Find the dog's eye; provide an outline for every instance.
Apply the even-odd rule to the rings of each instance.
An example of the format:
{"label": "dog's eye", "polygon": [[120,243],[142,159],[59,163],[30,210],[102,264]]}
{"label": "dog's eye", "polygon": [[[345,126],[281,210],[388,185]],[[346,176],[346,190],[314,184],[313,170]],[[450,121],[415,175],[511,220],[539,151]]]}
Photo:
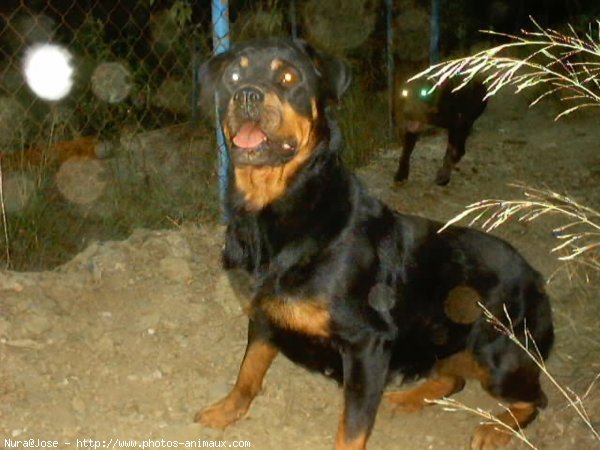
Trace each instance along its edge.
{"label": "dog's eye", "polygon": [[281,72],[279,76],[279,83],[283,86],[288,87],[297,84],[300,78],[298,73],[290,69],[291,70],[286,70]]}
{"label": "dog's eye", "polygon": [[230,76],[231,81],[235,83],[236,83],[240,80],[241,76],[241,74],[237,71],[233,71]]}
{"label": "dog's eye", "polygon": [[421,88],[419,92],[420,97],[424,99],[430,96],[430,93],[428,88]]}

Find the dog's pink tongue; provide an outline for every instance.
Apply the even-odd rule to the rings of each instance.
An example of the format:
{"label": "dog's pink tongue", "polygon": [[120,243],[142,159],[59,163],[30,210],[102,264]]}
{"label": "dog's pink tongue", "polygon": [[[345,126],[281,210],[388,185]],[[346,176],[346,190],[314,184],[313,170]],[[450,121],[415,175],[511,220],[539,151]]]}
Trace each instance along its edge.
{"label": "dog's pink tongue", "polygon": [[255,148],[268,138],[265,134],[256,123],[248,122],[242,126],[238,132],[233,139],[233,143],[239,148],[248,149]]}

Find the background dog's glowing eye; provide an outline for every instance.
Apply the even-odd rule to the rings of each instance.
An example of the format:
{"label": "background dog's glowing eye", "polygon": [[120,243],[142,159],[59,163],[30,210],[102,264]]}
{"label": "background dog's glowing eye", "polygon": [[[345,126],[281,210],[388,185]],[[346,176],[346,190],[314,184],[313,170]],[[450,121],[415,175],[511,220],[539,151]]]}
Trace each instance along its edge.
{"label": "background dog's glowing eye", "polygon": [[235,73],[232,73],[231,77],[232,81],[236,82],[240,80],[240,74],[237,72],[233,72]]}
{"label": "background dog's glowing eye", "polygon": [[401,92],[401,96],[404,97],[408,97],[409,91],[407,89],[403,89]]}
{"label": "background dog's glowing eye", "polygon": [[429,94],[429,90],[426,88],[422,88],[420,91],[420,96],[424,98],[428,96]]}

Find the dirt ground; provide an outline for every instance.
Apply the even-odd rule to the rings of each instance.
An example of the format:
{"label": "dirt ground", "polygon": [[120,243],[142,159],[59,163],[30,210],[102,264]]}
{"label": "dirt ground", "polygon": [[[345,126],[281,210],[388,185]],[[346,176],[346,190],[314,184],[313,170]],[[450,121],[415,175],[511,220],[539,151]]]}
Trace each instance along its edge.
{"label": "dirt ground", "polygon": [[[56,440],[58,448],[70,449],[79,447],[114,448],[133,443],[157,448],[178,442],[180,448],[188,441],[249,442],[253,449],[332,449],[342,401],[336,384],[293,365],[282,357],[276,360],[266,379],[265,388],[243,420],[224,431],[206,429],[192,422],[193,413],[225,394],[234,382],[245,345],[246,320],[219,267],[223,228],[215,225],[191,224],[172,231],[137,231],[124,242],[96,242],[68,263],[52,271],[37,273],[0,272],[0,448],[32,443],[26,439]],[[493,99],[469,141],[466,155],[448,188],[432,184],[443,153],[444,133],[424,137],[417,146],[410,181],[399,187],[391,183],[399,150],[387,149],[359,173],[373,193],[401,211],[424,215],[444,221],[460,213],[465,205],[484,198],[522,198],[522,192],[507,185],[515,180],[565,193],[587,206],[600,208],[600,136],[598,116],[577,116],[554,123],[552,104],[527,110],[525,100],[510,93]],[[557,344],[547,366],[560,383],[583,395],[600,371],[600,305],[600,287],[570,280],[559,270],[548,285],[556,318]],[[436,405],[416,414],[392,415],[383,405],[369,444],[369,449],[465,449],[480,418],[471,413],[446,411]],[[525,432],[532,445],[541,450],[586,450],[600,447],[557,389],[543,380],[551,403]],[[512,243],[548,278],[561,266],[549,251],[555,244],[547,218],[529,224],[509,223],[495,232]],[[473,383],[455,397],[466,405],[498,411],[500,407]],[[584,402],[595,426],[600,429],[600,381],[588,391]],[[512,442],[510,449],[528,448],[524,443]]]}

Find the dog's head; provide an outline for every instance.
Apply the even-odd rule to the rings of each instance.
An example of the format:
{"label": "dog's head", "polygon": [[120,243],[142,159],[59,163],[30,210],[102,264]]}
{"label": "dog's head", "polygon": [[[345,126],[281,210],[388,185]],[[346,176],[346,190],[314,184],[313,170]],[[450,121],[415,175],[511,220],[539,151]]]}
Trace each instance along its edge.
{"label": "dog's head", "polygon": [[234,169],[235,185],[244,196],[249,209],[260,209],[283,194],[296,174],[309,158],[317,146],[328,137],[329,129],[325,113],[326,104],[332,100],[337,102],[348,86],[351,78],[349,67],[341,59],[321,54],[302,42],[275,39],[248,42],[210,59],[201,69],[202,98],[205,102],[216,98],[218,115],[221,121]]}
{"label": "dog's head", "polygon": [[438,101],[440,93],[440,89],[434,87],[433,83],[422,79],[418,79],[407,83],[400,84],[395,93],[395,107],[398,113],[397,120],[402,122],[397,125],[405,127],[407,131],[414,133],[418,133],[425,127],[428,122],[430,117],[438,113]]}
{"label": "dog's head", "polygon": [[209,60],[201,70],[201,82],[204,100],[216,94],[217,107],[234,166],[252,165],[257,166],[274,166],[286,164],[298,156],[309,152],[319,139],[320,127],[324,120],[324,105],[330,99],[337,100],[348,86],[350,79],[348,67],[342,61],[316,52],[304,43],[273,39],[248,42]]}

